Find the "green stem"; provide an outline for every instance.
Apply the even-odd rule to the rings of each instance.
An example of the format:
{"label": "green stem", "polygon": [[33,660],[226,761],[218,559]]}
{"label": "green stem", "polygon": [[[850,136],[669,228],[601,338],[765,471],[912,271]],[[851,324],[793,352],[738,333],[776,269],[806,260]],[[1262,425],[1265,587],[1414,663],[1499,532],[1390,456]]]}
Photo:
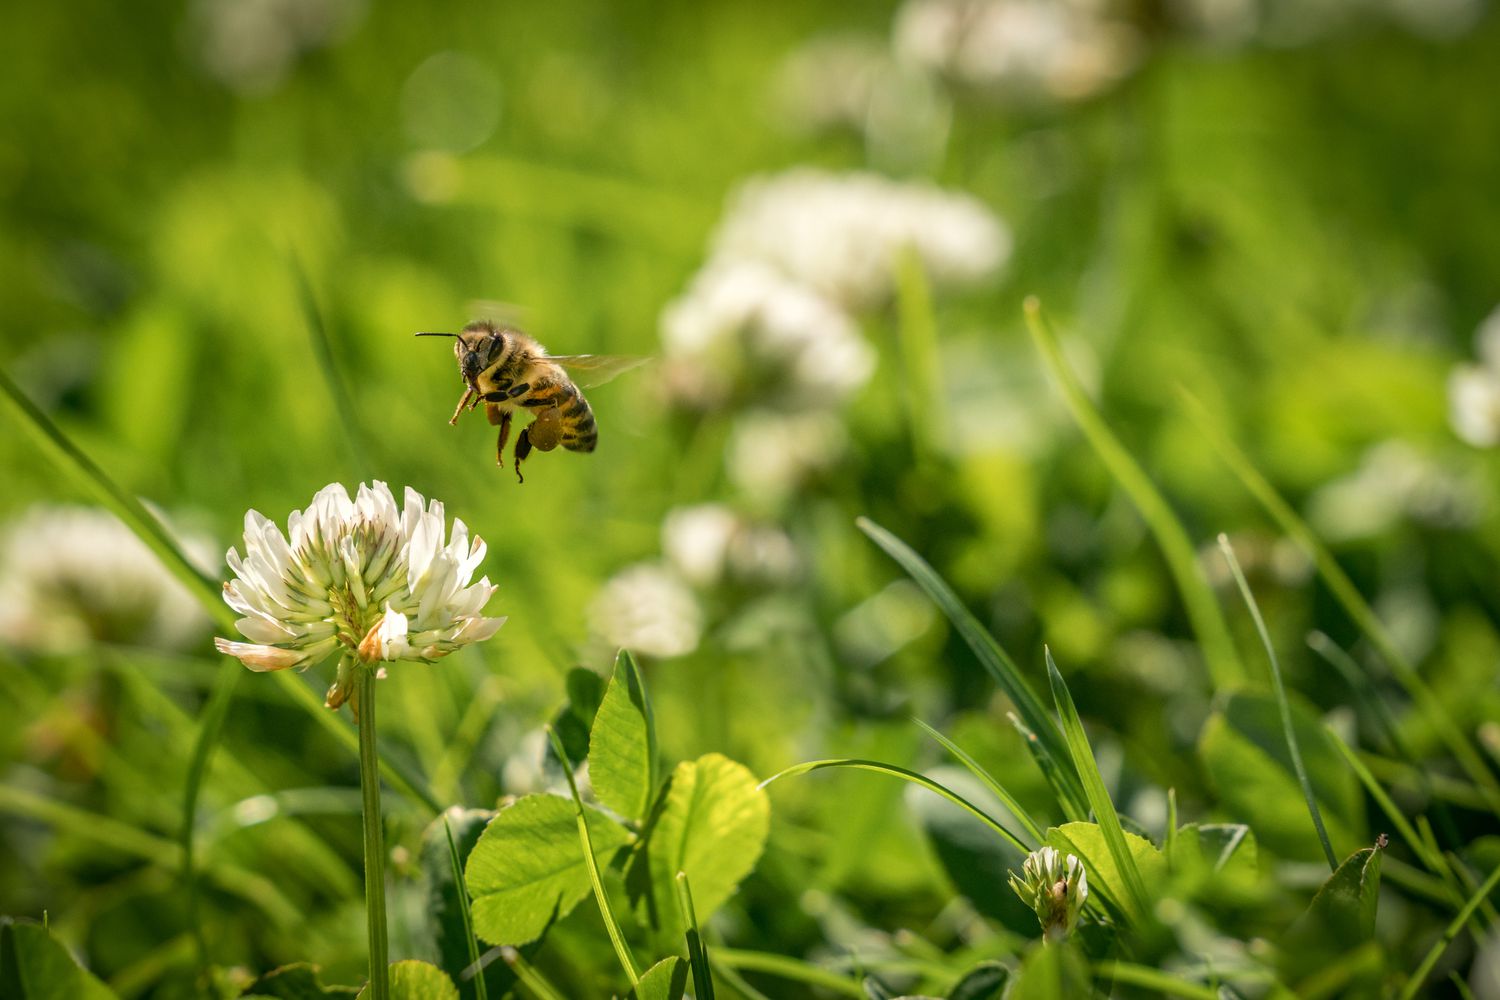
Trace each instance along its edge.
{"label": "green stem", "polygon": [[1196,549],[1183,523],[1148,475],[1117,437],[1068,364],[1035,296],[1025,301],[1024,311],[1028,329],[1080,430],[1141,515],[1162,550],[1199,643],[1216,692],[1246,686],[1248,681],[1221,609],[1198,564]]}
{"label": "green stem", "polygon": [[694,993],[696,1000],[714,1000],[714,991],[708,956],[700,934],[687,873],[679,870],[675,878],[679,909],[686,928],[686,940],[694,981]]}
{"label": "green stem", "polygon": [[383,825],[380,806],[379,763],[376,746],[376,674],[370,666],[361,664],[356,667],[356,702],[358,709],[359,750],[363,814],[365,889],[369,945],[369,974],[370,1000],[388,1000],[388,948],[385,903]]}
{"label": "green stem", "polygon": [[729,969],[764,973],[820,987],[828,991],[863,1000],[867,995],[858,980],[794,958],[769,953],[722,948],[715,948],[715,963]]}
{"label": "green stem", "polygon": [[1500,866],[1496,867],[1445,929],[1444,934],[1431,948],[1418,968],[1411,976],[1401,994],[1402,1000],[1410,1000],[1418,994],[1431,971],[1447,948],[1479,907],[1500,882]]}
{"label": "green stem", "polygon": [[1500,817],[1500,783],[1468,738],[1467,730],[1454,719],[1443,703],[1419,675],[1414,664],[1401,653],[1390,633],[1324,544],[1248,458],[1225,430],[1211,417],[1205,405],[1184,388],[1179,390],[1203,431],[1220,456],[1281,529],[1307,552],[1336,600],[1362,630],[1439,737],[1484,796],[1492,812]]}
{"label": "green stem", "polygon": [[200,974],[207,976],[210,962],[207,943],[199,916],[199,894],[195,846],[199,794],[209,761],[216,746],[237,684],[244,671],[237,666],[220,665],[219,678],[203,711],[202,724],[194,743],[185,786],[182,823],[179,839],[182,848],[183,876],[187,892],[187,907],[189,922],[196,947]]}
{"label": "green stem", "polygon": [[633,988],[639,985],[640,976],[620,927],[614,915],[604,888],[592,845],[582,801],[573,773],[573,766],[556,731],[549,725],[545,730],[560,761],[567,779],[575,807],[577,824],[586,866],[601,915],[620,963]]}
{"label": "green stem", "polygon": [[1337,871],[1339,865],[1328,835],[1297,740],[1289,704],[1273,644],[1257,603],[1240,566],[1227,536],[1221,533],[1218,537],[1218,543],[1240,592],[1247,606],[1268,658],[1274,694],[1278,708],[1289,755],[1313,825],[1331,871]]}
{"label": "green stem", "polygon": [[462,863],[456,842],[453,835],[447,812],[441,815],[449,849],[450,862],[464,930],[465,940],[470,962],[469,971],[472,975],[477,1000],[488,1000],[487,986],[484,968],[481,964],[477,940],[472,929],[471,903],[462,868]]}

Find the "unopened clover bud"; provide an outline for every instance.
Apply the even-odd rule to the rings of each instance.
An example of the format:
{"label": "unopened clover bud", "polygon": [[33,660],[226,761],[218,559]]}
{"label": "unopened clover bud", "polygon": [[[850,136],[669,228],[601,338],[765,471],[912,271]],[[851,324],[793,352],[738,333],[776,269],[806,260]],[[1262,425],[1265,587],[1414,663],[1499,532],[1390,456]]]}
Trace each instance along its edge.
{"label": "unopened clover bud", "polygon": [[1029,854],[1024,863],[1021,876],[1010,873],[1010,885],[1020,898],[1035,910],[1047,941],[1061,940],[1074,929],[1088,894],[1086,875],[1082,862],[1073,854],[1063,855],[1051,847],[1044,847]]}

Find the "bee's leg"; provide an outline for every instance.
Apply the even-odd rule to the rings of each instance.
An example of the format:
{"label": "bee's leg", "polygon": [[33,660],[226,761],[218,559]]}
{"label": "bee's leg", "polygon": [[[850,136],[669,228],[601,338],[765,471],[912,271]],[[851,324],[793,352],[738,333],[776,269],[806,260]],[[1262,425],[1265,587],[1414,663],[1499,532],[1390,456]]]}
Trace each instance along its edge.
{"label": "bee's leg", "polygon": [[499,414],[498,421],[499,427],[496,452],[497,460],[497,465],[503,467],[503,453],[510,434],[512,417],[510,412],[506,411]]}
{"label": "bee's leg", "polygon": [[515,468],[518,478],[518,482],[524,482],[520,467],[523,460],[530,454],[532,447],[528,432],[529,428],[523,428],[519,434],[514,452],[515,458]]}
{"label": "bee's leg", "polygon": [[474,390],[470,387],[465,390],[450,420],[450,425],[455,425],[460,415],[474,394]]}
{"label": "bee's leg", "polygon": [[532,387],[527,383],[512,386],[501,386],[483,395],[483,399],[488,402],[503,402],[524,394],[530,391]]}

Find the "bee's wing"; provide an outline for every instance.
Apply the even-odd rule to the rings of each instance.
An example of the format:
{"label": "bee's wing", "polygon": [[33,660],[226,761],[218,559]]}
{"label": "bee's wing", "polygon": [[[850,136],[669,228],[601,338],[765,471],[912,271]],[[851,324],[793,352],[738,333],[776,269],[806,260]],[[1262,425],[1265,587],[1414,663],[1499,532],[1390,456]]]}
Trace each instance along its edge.
{"label": "bee's wing", "polygon": [[578,355],[548,355],[546,360],[561,365],[570,375],[580,388],[588,388],[608,382],[617,376],[647,363],[651,358],[643,356],[582,354]]}

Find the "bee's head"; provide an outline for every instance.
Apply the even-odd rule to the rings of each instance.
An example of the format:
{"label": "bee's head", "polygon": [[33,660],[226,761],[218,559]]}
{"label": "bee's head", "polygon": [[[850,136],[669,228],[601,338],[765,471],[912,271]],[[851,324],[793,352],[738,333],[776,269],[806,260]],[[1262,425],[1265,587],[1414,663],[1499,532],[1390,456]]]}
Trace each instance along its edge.
{"label": "bee's head", "polygon": [[450,336],[454,338],[454,351],[459,364],[460,373],[465,382],[472,384],[476,378],[500,356],[505,346],[505,333],[493,324],[485,321],[477,321],[466,326],[462,332],[457,334],[441,333],[419,333],[418,336]]}

